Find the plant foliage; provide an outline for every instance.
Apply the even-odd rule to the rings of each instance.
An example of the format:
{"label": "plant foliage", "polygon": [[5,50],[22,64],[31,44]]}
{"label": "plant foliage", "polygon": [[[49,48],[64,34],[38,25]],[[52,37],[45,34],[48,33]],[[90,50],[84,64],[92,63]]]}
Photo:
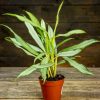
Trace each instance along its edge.
{"label": "plant foliage", "polygon": [[[52,78],[56,76],[57,70],[57,65],[64,63],[67,61],[68,63],[82,73],[87,74],[93,75],[91,74],[93,73],[89,71],[84,65],[80,64],[79,63],[75,61],[75,56],[80,53],[83,49],[90,45],[94,43],[99,42],[99,41],[94,39],[86,40],[80,43],[73,46],[68,47],[63,49],[64,50],[58,51],[58,49],[59,47],[66,42],[67,42],[73,39],[74,38],[70,38],[71,35],[78,34],[83,34],[87,33],[83,30],[79,29],[75,29],[68,32],[64,34],[57,34],[56,36],[56,31],[59,21],[59,14],[63,4],[63,1],[62,1],[58,9],[57,15],[56,17],[56,21],[54,29],[49,25],[48,25],[42,18],[40,22],[31,12],[25,11],[28,17],[24,16],[26,15],[21,15],[9,13],[4,14],[4,15],[8,15],[14,17],[15,17],[20,21],[24,23],[27,28],[28,32],[35,42],[36,42],[37,46],[33,45],[29,43],[24,40],[9,27],[5,25],[1,24],[2,25],[4,26],[12,32],[14,36],[13,38],[11,37],[6,37],[5,39],[9,42],[13,43],[16,47],[22,49],[27,55],[35,57],[34,62],[34,64],[26,69],[27,70],[22,71],[18,76],[19,77],[25,76],[30,74],[34,71],[39,70],[41,74],[43,80],[45,81],[47,78],[52,77]],[[65,37],[66,39],[57,44],[56,43],[56,39],[60,37]],[[58,58],[61,57],[64,59],[58,62]],[[37,60],[39,60],[39,63],[36,63]],[[74,56],[74,60],[73,58]]]}

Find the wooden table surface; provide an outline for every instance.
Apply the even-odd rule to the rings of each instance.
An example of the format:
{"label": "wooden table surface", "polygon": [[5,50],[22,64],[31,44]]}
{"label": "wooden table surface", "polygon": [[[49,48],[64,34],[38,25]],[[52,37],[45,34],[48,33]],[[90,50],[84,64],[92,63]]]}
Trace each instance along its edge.
{"label": "wooden table surface", "polygon": [[[0,100],[43,100],[42,97],[39,82],[38,84],[38,79],[39,73],[37,72],[34,73],[29,76],[15,80],[18,73],[22,71],[26,67],[0,67]],[[94,76],[84,75],[75,70],[76,69],[70,68],[58,68],[58,72],[66,76],[63,88],[62,99],[63,100],[100,100],[100,68],[90,68],[90,70],[94,72],[95,75]]]}

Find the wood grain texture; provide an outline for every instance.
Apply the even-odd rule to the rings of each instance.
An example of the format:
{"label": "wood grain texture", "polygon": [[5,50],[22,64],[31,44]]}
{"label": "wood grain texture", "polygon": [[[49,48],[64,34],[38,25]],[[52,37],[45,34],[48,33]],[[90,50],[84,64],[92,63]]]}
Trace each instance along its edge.
{"label": "wood grain texture", "polygon": [[[100,10],[99,12],[100,7],[99,5],[95,6],[96,5],[88,6],[90,5],[85,6],[81,5],[76,6],[72,6],[68,5],[69,6],[63,6],[60,16],[60,22],[100,22]],[[31,12],[39,18],[43,18],[44,19],[48,22],[55,22],[55,18],[58,6],[53,5],[55,6],[30,6],[26,5],[28,6],[0,6],[0,23],[5,22],[17,22],[19,21],[15,19],[17,18],[3,16],[2,14],[10,12],[10,13],[25,14],[23,10],[27,10]]]}
{"label": "wood grain texture", "polygon": [[[11,99],[12,100],[42,100],[42,97],[39,82],[38,84],[38,79],[39,73],[37,72],[34,73],[29,76],[22,78],[16,81],[15,82],[16,75],[24,69],[27,69],[24,67],[25,68],[19,67],[0,67],[0,99],[3,100]],[[58,68],[58,73],[59,73],[63,74],[66,78],[65,77],[65,82],[63,88],[62,100],[95,100],[99,100],[100,98],[100,69],[98,68],[91,68],[90,70],[94,72],[95,74],[94,76],[90,76],[81,74],[74,69],[70,68]]]}
{"label": "wood grain texture", "polygon": [[[12,1],[14,0],[0,0],[0,5],[55,5],[61,2],[61,0],[31,0],[29,1],[25,0],[21,0],[20,2],[16,0]],[[65,0],[65,4],[68,5],[89,5],[96,4],[100,4],[100,1],[98,0],[79,0],[81,1],[77,0]]]}

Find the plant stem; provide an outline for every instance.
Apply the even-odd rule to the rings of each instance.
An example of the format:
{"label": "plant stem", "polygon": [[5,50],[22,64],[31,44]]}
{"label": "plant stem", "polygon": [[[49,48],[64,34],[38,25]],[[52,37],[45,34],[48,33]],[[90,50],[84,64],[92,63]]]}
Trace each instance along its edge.
{"label": "plant stem", "polygon": [[53,77],[52,72],[50,67],[49,66],[49,71],[48,71],[50,75],[50,77]]}
{"label": "plant stem", "polygon": [[54,70],[54,78],[56,76],[57,70],[57,55],[55,58]]}

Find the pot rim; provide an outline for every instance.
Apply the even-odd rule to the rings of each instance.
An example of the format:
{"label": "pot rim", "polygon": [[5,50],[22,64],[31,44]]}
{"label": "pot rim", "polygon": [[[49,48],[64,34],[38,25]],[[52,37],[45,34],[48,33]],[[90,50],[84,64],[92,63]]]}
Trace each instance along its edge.
{"label": "pot rim", "polygon": [[[51,81],[53,80],[46,80],[46,82],[55,82],[60,81],[65,79],[64,75],[60,74],[64,77],[62,79]],[[39,75],[38,79],[41,81],[43,81],[42,78],[41,80]],[[58,73],[58,75],[59,75],[59,74]]]}
{"label": "pot rim", "polygon": [[58,86],[64,83],[64,79],[65,77],[62,78],[62,79],[51,81],[53,80],[49,81],[51,80],[46,80],[44,83],[42,79],[39,79],[39,81],[41,85],[50,86]]}

